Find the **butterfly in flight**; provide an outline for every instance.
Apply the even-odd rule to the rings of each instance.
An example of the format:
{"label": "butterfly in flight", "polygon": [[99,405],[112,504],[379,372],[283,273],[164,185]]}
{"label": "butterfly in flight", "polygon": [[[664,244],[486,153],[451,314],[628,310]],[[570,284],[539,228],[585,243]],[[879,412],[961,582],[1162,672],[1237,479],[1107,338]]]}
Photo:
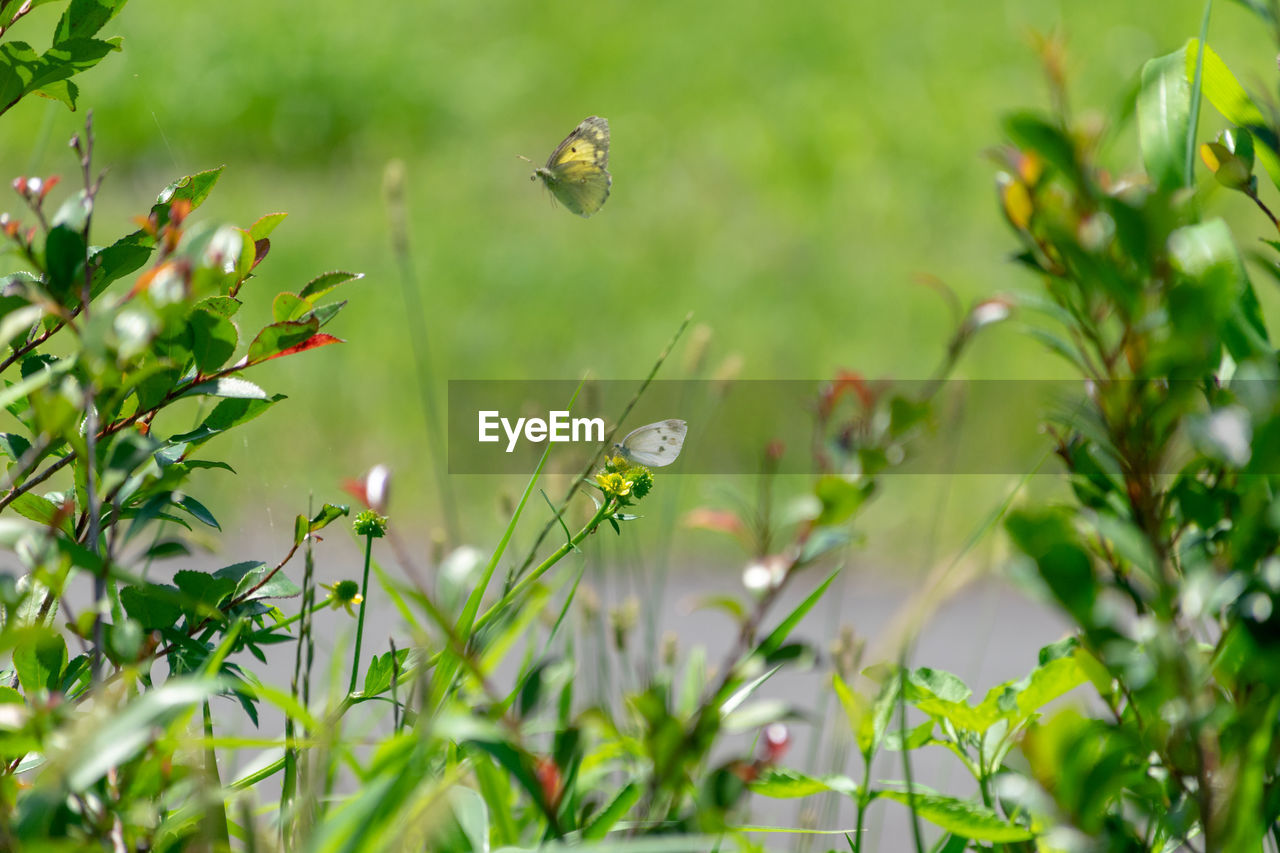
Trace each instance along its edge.
{"label": "butterfly in flight", "polygon": [[550,156],[544,166],[536,168],[530,180],[540,179],[554,197],[571,212],[586,218],[599,211],[610,194],[611,176],[607,170],[610,136],[608,120],[592,115],[583,120],[559,145]]}

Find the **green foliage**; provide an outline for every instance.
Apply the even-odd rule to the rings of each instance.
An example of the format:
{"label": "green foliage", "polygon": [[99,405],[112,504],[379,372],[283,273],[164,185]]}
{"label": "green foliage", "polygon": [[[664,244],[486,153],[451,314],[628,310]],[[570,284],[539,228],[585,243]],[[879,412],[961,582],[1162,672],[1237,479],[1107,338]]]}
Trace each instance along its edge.
{"label": "green foliage", "polygon": [[[1001,182],[1003,208],[1024,246],[1020,260],[1039,276],[1058,326],[1041,332],[1080,372],[1087,394],[1055,416],[1051,432],[1075,499],[1060,505],[1022,508],[1008,516],[1005,529],[1032,567],[1039,583],[1077,627],[1076,667],[1062,686],[1089,679],[1108,711],[1098,719],[1063,710],[1044,723],[1030,721],[1022,748],[1031,774],[1053,804],[1025,796],[1012,803],[1040,826],[1060,824],[1093,839],[1098,849],[1256,850],[1277,825],[1280,788],[1273,753],[1280,696],[1280,669],[1272,666],[1276,587],[1271,569],[1280,540],[1274,497],[1278,464],[1277,352],[1270,341],[1244,257],[1227,222],[1202,213],[1212,183],[1195,184],[1181,168],[1197,142],[1187,132],[1201,94],[1233,125],[1198,150],[1218,185],[1241,192],[1274,225],[1275,219],[1258,195],[1255,163],[1277,178],[1277,129],[1213,51],[1192,39],[1185,48],[1147,64],[1139,97],[1140,143],[1150,182],[1115,181],[1096,160],[1096,146],[1061,114],[1040,121],[1041,134],[1012,133]],[[928,696],[916,706],[947,718],[972,709]],[[1274,276],[1277,256],[1258,254],[1258,268]],[[998,707],[1021,708],[1022,699],[1000,696]]]}
{"label": "green foliage", "polygon": [[[0,95],[0,114],[6,112],[27,95],[36,94],[60,101],[73,111],[76,107],[79,89],[70,78],[95,66],[109,54],[121,48],[121,38],[100,39],[94,36],[125,6],[125,0],[33,0],[22,4],[11,14],[7,8],[0,7],[6,18],[0,32]],[[53,31],[50,46],[41,52],[26,42],[11,39],[11,31],[34,7],[54,3],[66,6]]]}
{"label": "green foliage", "polygon": [[[1032,334],[1082,379],[1083,395],[1051,413],[1050,437],[1071,487],[1066,501],[998,508],[976,539],[1003,527],[1027,579],[1075,625],[1071,636],[1042,649],[1029,673],[976,694],[955,674],[909,663],[909,640],[876,661],[850,636],[831,649],[829,682],[853,752],[828,772],[787,766],[791,723],[812,711],[767,693],[774,676],[824,659],[799,633],[839,575],[871,500],[940,425],[936,382],[910,392],[842,370],[813,402],[815,480],[784,503],[776,472],[783,448],[768,446],[756,490],[736,513],[704,508],[689,525],[728,535],[745,548],[744,595],[708,599],[735,623],[725,660],[711,669],[701,649],[641,659],[632,607],[604,611],[569,563],[603,526],[629,536],[646,525],[634,510],[669,480],[612,458],[577,479],[523,559],[510,553],[552,451],[544,454],[492,551],[455,546],[429,574],[411,558],[386,512],[386,468],[349,487],[368,508],[354,519],[366,551],[361,579],[317,584],[312,543],[349,509],[330,504],[295,519],[282,557],[203,571],[173,563],[223,528],[197,492],[221,462],[213,439],[243,427],[284,400],[246,377],[267,362],[340,342],[324,329],[346,305],[330,295],[360,275],[329,271],[288,292],[262,293],[263,264],[284,214],[270,213],[244,228],[195,221],[223,170],[194,173],[165,188],[134,231],[98,245],[92,124],[72,142],[84,184],[54,208],[56,179],[18,179],[19,212],[0,219],[13,264],[0,289],[0,400],[5,410],[0,537],[20,575],[0,575],[0,649],[11,663],[0,677],[0,847],[7,849],[354,849],[521,850],[570,845],[632,852],[756,848],[747,832],[758,799],[849,801],[858,821],[846,844],[857,853],[871,845],[865,823],[872,808],[907,809],[922,853],[921,822],[933,825],[934,850],[1257,850],[1279,825],[1280,597],[1280,370],[1251,278],[1259,269],[1280,280],[1276,254],[1244,254],[1228,221],[1205,214],[1215,189],[1276,221],[1259,194],[1258,167],[1280,181],[1280,132],[1202,37],[1144,66],[1137,96],[1140,180],[1112,178],[1093,126],[1071,121],[1055,42],[1043,42],[1055,112],[1018,111],[1005,120],[998,198],[1042,294],[992,298],[960,313],[935,377],[948,378],[978,332],[1022,307],[1037,325]],[[0,113],[32,91],[76,105],[71,78],[119,45],[94,38],[122,3],[71,0],[44,55],[20,42],[0,41]],[[312,695],[317,616],[357,619],[347,689]],[[229,697],[255,726],[265,705],[285,716],[285,731],[249,739],[216,731],[212,704]],[[368,598],[385,594],[403,618],[404,640],[362,657]],[[973,796],[933,790],[912,771],[918,750],[943,752],[972,778]],[[285,689],[254,674],[272,644],[294,652],[294,679]],[[1202,96],[1230,125],[1197,146]],[[265,746],[269,752],[231,779],[227,752]],[[1096,714],[1054,704],[1086,685],[1096,693]],[[902,781],[880,779],[872,765],[885,758],[902,769]],[[394,576],[375,561],[375,541],[400,564]],[[250,301],[269,319],[256,332],[245,329]],[[67,593],[79,580],[93,587],[88,608]],[[781,614],[784,590],[807,589]],[[370,741],[364,718],[384,726]],[[1197,152],[1211,175],[1192,172]]]}

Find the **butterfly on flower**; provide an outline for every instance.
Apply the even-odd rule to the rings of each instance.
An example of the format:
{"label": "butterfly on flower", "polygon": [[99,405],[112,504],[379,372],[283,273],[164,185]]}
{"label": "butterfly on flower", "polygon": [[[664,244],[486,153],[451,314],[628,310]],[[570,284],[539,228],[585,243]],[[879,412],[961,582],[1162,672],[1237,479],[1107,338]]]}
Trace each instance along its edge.
{"label": "butterfly on flower", "polygon": [[571,212],[586,218],[597,212],[609,196],[612,177],[607,170],[610,136],[608,120],[592,115],[583,120],[559,145],[550,156],[544,166],[536,168],[530,180],[540,179],[555,198]]}
{"label": "butterfly on flower", "polygon": [[621,443],[615,445],[613,450],[632,463],[650,467],[659,467],[668,465],[675,461],[683,446],[687,433],[687,422],[679,419],[668,419],[639,427],[628,434]]}

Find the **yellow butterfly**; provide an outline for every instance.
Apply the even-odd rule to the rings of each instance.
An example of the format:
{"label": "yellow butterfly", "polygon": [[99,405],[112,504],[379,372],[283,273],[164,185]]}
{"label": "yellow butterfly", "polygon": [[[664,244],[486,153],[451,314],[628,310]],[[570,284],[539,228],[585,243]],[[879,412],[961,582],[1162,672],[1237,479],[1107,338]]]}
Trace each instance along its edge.
{"label": "yellow butterfly", "polygon": [[558,201],[570,211],[585,218],[597,212],[609,196],[612,178],[607,169],[610,137],[608,120],[592,115],[585,119],[559,145],[547,160],[545,166],[536,168],[530,180],[540,179]]}

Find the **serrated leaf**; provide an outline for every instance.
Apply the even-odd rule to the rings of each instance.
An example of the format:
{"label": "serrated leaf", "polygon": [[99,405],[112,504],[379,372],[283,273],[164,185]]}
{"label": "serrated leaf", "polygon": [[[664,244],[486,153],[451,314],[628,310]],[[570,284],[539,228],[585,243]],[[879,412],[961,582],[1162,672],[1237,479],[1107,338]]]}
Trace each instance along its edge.
{"label": "serrated leaf", "polygon": [[911,805],[918,816],[949,832],[974,840],[1002,843],[1026,841],[1034,837],[1030,830],[1004,820],[992,810],[972,802],[936,794],[917,793],[913,796],[901,791],[886,790],[879,792],[878,796]]}
{"label": "serrated leaf", "polygon": [[183,570],[174,574],[174,583],[184,598],[180,604],[190,624],[194,624],[217,612],[236,588],[235,580],[199,571]]}
{"label": "serrated leaf", "polygon": [[182,615],[181,596],[176,587],[166,585],[148,584],[144,586],[127,586],[122,588],[120,592],[121,603],[130,617],[138,621],[146,631],[173,627]]}
{"label": "serrated leaf", "polygon": [[277,322],[296,321],[306,316],[312,309],[311,303],[295,294],[287,292],[280,292],[272,302],[272,317]]}
{"label": "serrated leaf", "polygon": [[337,519],[348,516],[350,511],[349,507],[345,505],[336,505],[325,503],[322,508],[310,521],[308,525],[308,531],[313,533],[327,526]]}
{"label": "serrated leaf", "polygon": [[282,221],[286,218],[288,214],[283,212],[279,212],[264,215],[254,222],[248,230],[250,235],[255,242],[267,238]]}
{"label": "serrated leaf", "polygon": [[[232,598],[242,603],[273,598],[290,598],[299,595],[302,591],[281,571],[276,571],[272,575],[272,569],[262,562],[247,561],[219,569],[214,574],[219,577],[226,577],[236,580],[236,588]],[[271,578],[262,583],[269,574]]]}
{"label": "serrated leaf", "polygon": [[54,33],[54,44],[60,44],[69,40],[92,37],[112,18],[117,15],[127,0],[72,0],[59,21]]}
{"label": "serrated leaf", "polygon": [[9,505],[12,510],[23,517],[45,526],[53,526],[61,516],[59,528],[68,535],[72,534],[71,521],[70,515],[62,515],[61,507],[43,496],[37,495],[27,491],[15,498]]}
{"label": "serrated leaf", "polygon": [[293,321],[277,322],[263,328],[250,344],[247,357],[247,364],[252,365],[280,355],[305,342],[315,334],[318,328],[318,322],[313,319],[302,321]]}
{"label": "serrated leaf", "polygon": [[853,797],[857,796],[858,786],[854,781],[844,776],[813,777],[791,769],[766,767],[749,786],[751,792],[775,799],[787,799],[805,797],[823,793],[834,792]]}
{"label": "serrated leaf", "polygon": [[0,433],[0,454],[16,461],[24,456],[31,448],[30,442],[22,436],[12,433]]}
{"label": "serrated leaf", "polygon": [[192,210],[200,206],[208,197],[225,167],[219,167],[185,176],[170,184],[158,195],[156,204],[152,208],[152,212],[156,217],[158,226],[162,227],[168,223],[170,207],[174,201],[183,200],[190,202]]}
{"label": "serrated leaf", "polygon": [[320,275],[306,284],[298,296],[312,302],[345,282],[362,279],[365,274],[342,271],[333,271]]}

